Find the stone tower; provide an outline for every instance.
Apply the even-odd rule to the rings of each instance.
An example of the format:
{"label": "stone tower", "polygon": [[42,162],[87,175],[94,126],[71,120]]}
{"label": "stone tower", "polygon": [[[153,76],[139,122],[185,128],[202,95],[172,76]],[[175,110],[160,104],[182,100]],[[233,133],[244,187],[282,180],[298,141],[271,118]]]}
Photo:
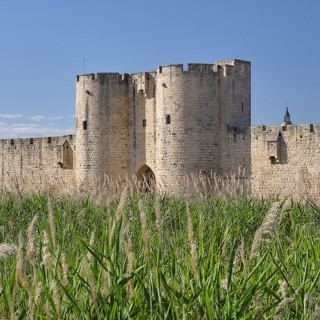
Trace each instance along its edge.
{"label": "stone tower", "polygon": [[249,62],[237,60],[220,61],[215,64],[188,64],[188,70],[183,70],[183,65],[173,65],[158,67],[156,73],[156,157],[157,161],[155,174],[158,181],[165,185],[174,185],[183,186],[185,175],[192,173],[196,174],[200,172],[209,174],[211,171],[219,173],[223,170],[225,160],[221,151],[228,143],[225,132],[228,127],[245,126],[250,126],[251,120],[251,67]]}
{"label": "stone tower", "polygon": [[128,153],[128,129],[129,121],[128,117],[129,113],[130,98],[132,95],[132,85],[129,81],[130,76],[128,74],[120,75],[116,73],[99,73],[97,74],[89,74],[77,76],[76,91],[76,154],[75,165],[76,181],[77,185],[95,185],[102,180],[105,174],[112,178],[119,178],[127,175]]}
{"label": "stone tower", "polygon": [[77,76],[76,117],[76,143],[75,172],[77,185],[94,185],[106,175],[112,178],[124,180],[134,174],[141,176],[154,176],[158,184],[166,187],[170,185],[182,186],[186,175],[202,173],[223,172],[228,141],[226,134],[228,128],[251,125],[251,63],[239,60],[228,60],[210,64],[188,64],[188,70],[184,70],[182,64],[159,66],[156,71],[121,75],[116,73],[107,73],[89,74]]}

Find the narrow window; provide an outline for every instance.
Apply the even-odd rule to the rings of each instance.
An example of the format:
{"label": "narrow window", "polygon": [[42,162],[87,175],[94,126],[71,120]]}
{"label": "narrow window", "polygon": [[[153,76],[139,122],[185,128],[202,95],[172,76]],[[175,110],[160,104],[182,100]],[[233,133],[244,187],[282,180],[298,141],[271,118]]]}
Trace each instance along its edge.
{"label": "narrow window", "polygon": [[34,144],[33,143],[33,138],[30,138],[30,145]]}
{"label": "narrow window", "polygon": [[171,116],[170,115],[166,115],[165,118],[166,125],[167,124],[171,124]]}
{"label": "narrow window", "polygon": [[159,66],[159,73],[162,73],[162,66]]}
{"label": "narrow window", "polygon": [[79,82],[79,75],[77,75],[77,82]]}
{"label": "narrow window", "polygon": [[14,145],[14,139],[11,139],[11,145]]}
{"label": "narrow window", "polygon": [[87,130],[87,121],[83,121],[83,130]]}
{"label": "narrow window", "polygon": [[48,144],[51,144],[51,137],[48,137]]}
{"label": "narrow window", "polygon": [[143,119],[142,125],[144,126],[142,127],[146,127],[146,119]]}
{"label": "narrow window", "polygon": [[270,160],[271,164],[276,164],[276,160],[275,156],[270,156]]}

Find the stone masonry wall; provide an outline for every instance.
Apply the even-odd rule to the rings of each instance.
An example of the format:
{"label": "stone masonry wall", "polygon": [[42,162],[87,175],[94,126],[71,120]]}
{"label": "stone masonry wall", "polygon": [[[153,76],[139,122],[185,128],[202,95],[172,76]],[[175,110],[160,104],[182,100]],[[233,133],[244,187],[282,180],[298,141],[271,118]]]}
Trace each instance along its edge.
{"label": "stone masonry wall", "polygon": [[103,182],[104,176],[107,174],[109,178],[126,180],[128,172],[128,159],[129,161],[128,149],[129,108],[132,106],[132,90],[131,77],[127,74],[121,75],[117,73],[100,73],[77,76],[76,119],[76,137],[77,135],[76,148],[77,148],[75,165],[77,186],[94,187]]}
{"label": "stone masonry wall", "polygon": [[226,126],[226,127],[222,135],[224,142],[222,143],[221,160],[222,158],[221,165],[222,168],[221,173],[231,176],[230,175],[234,174],[249,178],[251,173],[251,132],[250,127],[232,127]]}
{"label": "stone masonry wall", "polygon": [[149,167],[154,173],[156,168],[155,148],[156,126],[156,120],[155,116],[156,108],[155,81],[155,72],[133,74],[132,76],[133,88],[132,86],[133,98],[132,105],[129,110],[129,145],[128,143],[129,151],[129,177],[131,177],[139,172],[144,173],[145,167]]}
{"label": "stone masonry wall", "polygon": [[157,69],[156,82],[156,97],[157,101],[156,116],[156,159],[157,163],[156,170],[156,176],[160,184],[164,186],[182,186],[186,174],[197,173],[201,170],[206,171],[217,170],[219,166],[219,104],[217,91],[218,76],[213,71],[212,65],[195,65],[189,64],[188,71],[184,71],[182,65],[178,65],[162,66]]}
{"label": "stone masonry wall", "polygon": [[320,124],[311,125],[306,125],[271,126],[269,127],[261,126],[257,126],[251,127],[251,165],[252,193],[261,196],[271,196],[282,195],[293,196],[306,195],[314,198],[319,196],[320,188],[319,184],[320,178]]}
{"label": "stone masonry wall", "polygon": [[31,138],[1,139],[0,144],[1,187],[16,190],[31,190],[35,191],[43,189],[55,189],[59,186],[63,186],[67,189],[74,186],[74,175],[73,164],[74,144],[75,136],[71,135],[55,137]]}

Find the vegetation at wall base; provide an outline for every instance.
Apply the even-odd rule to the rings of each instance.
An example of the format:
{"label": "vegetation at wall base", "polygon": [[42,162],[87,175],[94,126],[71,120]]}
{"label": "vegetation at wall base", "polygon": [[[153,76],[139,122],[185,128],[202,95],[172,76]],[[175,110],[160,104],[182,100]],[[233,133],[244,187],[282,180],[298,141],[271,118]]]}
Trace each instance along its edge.
{"label": "vegetation at wall base", "polygon": [[217,197],[211,196],[173,198],[153,193],[137,194],[125,190],[121,195],[107,198],[87,196],[72,197],[40,193],[19,196],[5,191],[0,194],[0,319],[320,319],[320,290],[319,286],[320,268],[320,208],[307,201],[253,199],[246,197]]}

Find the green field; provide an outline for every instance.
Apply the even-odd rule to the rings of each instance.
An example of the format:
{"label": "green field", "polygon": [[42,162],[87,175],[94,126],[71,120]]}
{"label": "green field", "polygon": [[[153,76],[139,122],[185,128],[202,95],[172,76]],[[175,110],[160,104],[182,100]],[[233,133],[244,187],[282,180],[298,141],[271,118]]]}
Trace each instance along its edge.
{"label": "green field", "polygon": [[204,194],[200,197],[171,198],[161,195],[124,193],[120,196],[108,197],[81,196],[77,197],[40,194],[18,196],[3,192],[0,196],[0,319],[320,319],[320,209],[308,201],[295,202],[290,200],[257,200],[246,197],[216,197]]}

